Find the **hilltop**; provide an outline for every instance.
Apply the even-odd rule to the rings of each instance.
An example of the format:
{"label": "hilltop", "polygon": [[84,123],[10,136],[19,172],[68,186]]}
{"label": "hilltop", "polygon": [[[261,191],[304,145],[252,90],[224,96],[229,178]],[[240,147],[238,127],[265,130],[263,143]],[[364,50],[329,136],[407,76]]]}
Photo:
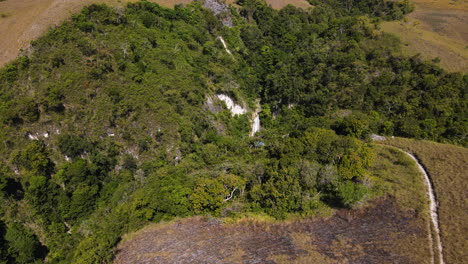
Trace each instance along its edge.
{"label": "hilltop", "polygon": [[[338,256],[350,245],[363,249],[362,253],[384,261],[393,256],[404,261],[410,257],[400,249],[415,245],[414,261],[427,260],[429,233],[428,211],[424,185],[414,163],[398,150],[377,146],[367,138],[372,133],[432,140],[466,146],[467,110],[465,96],[468,79],[463,73],[448,73],[434,63],[396,53],[401,44],[396,37],[379,31],[379,21],[401,19],[413,9],[407,1],[381,1],[382,5],[373,5],[371,1],[358,1],[351,9],[343,2],[330,1],[314,2],[314,8],[306,10],[289,5],[277,11],[262,1],[245,0],[232,7],[220,2],[196,2],[170,8],[146,1],[130,3],[122,7],[93,4],[85,7],[33,42],[29,50],[0,69],[0,215],[0,259],[7,263],[111,263],[118,252],[114,250],[125,234],[138,230],[149,224],[185,218],[182,222],[204,227],[203,216],[236,220],[249,216],[265,216],[276,221],[301,219],[310,224],[329,227],[318,240],[320,257],[342,260],[351,256]],[[395,244],[383,245],[381,236],[373,244],[361,245],[371,236],[378,236],[375,229],[358,227],[388,217],[385,208],[401,217],[380,224],[387,235],[396,237]],[[353,228],[340,241],[332,227],[344,226],[340,219],[347,214],[363,218],[355,220],[356,231],[364,234],[356,242]],[[278,261],[306,251],[316,252],[306,245],[286,244],[285,256],[275,256]],[[299,232],[296,223],[284,228],[292,234]],[[283,246],[282,233],[270,233]],[[340,250],[322,246],[333,241]],[[404,226],[406,233],[398,234],[395,230]],[[212,227],[221,231],[224,226],[216,224]]]}
{"label": "hilltop", "polygon": [[[6,0],[0,2],[0,33],[2,37],[0,40],[0,66],[4,65],[14,59],[20,54],[20,50],[27,50],[29,47],[29,42],[36,39],[42,35],[50,28],[58,25],[66,19],[72,14],[77,12],[85,6],[94,3],[104,3],[113,6],[122,7],[129,2],[134,2],[137,0],[74,0],[70,1],[56,0],[38,0],[34,1],[22,0]],[[271,0],[267,1],[274,8],[280,9],[289,4],[305,8],[311,6],[304,0]],[[154,2],[166,7],[172,8],[177,4],[188,4],[192,0],[150,0],[150,2]],[[230,4],[234,1],[226,1]]]}

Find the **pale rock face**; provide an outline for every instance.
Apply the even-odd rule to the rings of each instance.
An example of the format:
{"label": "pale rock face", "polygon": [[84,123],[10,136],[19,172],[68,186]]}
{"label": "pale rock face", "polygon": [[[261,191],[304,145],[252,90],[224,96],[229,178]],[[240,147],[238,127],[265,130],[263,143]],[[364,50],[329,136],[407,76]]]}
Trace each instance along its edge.
{"label": "pale rock face", "polygon": [[374,134],[371,134],[370,137],[372,140],[377,141],[384,141],[387,139],[383,136],[378,135]]}
{"label": "pale rock face", "polygon": [[243,114],[247,113],[247,109],[246,109],[239,105],[234,103],[234,102],[229,96],[222,94],[218,94],[217,97],[219,99],[225,103],[227,107],[231,112],[233,116],[239,114]]}
{"label": "pale rock face", "polygon": [[[245,114],[249,111],[247,109],[237,104],[228,96],[224,94],[217,94],[216,96],[217,98],[225,103],[227,108],[231,111],[232,116],[238,115],[241,114]],[[260,118],[258,114],[258,110],[254,112],[252,116],[251,131],[249,135],[253,136],[259,131],[261,127],[260,122]]]}
{"label": "pale rock face", "polygon": [[38,136],[37,135],[29,134],[28,133],[28,138],[31,140],[38,140]]}
{"label": "pale rock face", "polygon": [[221,19],[222,24],[225,26],[229,27],[233,27],[233,22],[227,5],[224,1],[214,0],[204,0],[203,3],[203,7],[204,7],[211,10],[212,11],[214,15],[224,14]]}

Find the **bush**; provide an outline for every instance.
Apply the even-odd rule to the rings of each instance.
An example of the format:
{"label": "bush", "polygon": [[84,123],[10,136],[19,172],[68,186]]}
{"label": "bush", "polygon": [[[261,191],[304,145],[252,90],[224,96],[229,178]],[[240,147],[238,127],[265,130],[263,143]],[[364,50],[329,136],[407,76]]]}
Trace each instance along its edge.
{"label": "bush", "polygon": [[58,146],[61,152],[65,155],[72,158],[76,157],[82,154],[86,151],[90,151],[90,145],[86,140],[79,136],[73,135],[62,135],[58,137]]}
{"label": "bush", "polygon": [[348,208],[352,208],[355,204],[363,198],[367,192],[367,190],[363,185],[351,182],[352,181],[344,181],[346,182],[341,182],[335,185],[335,190],[336,198],[340,205]]}

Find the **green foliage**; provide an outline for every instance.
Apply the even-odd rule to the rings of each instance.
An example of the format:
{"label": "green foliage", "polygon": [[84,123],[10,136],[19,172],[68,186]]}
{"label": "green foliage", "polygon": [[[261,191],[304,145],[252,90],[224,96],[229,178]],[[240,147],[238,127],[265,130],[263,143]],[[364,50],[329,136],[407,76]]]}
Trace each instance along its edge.
{"label": "green foliage", "polygon": [[313,5],[325,5],[333,7],[337,13],[343,16],[366,14],[373,16],[380,17],[384,19],[390,20],[394,20],[403,18],[403,15],[412,12],[414,8],[414,4],[410,3],[409,0],[400,0],[396,1],[388,0],[320,0],[322,1],[314,0],[308,0]]}
{"label": "green foliage", "polygon": [[[468,79],[459,73],[446,73],[434,64],[421,61],[419,57],[400,57],[393,54],[399,47],[399,40],[388,34],[378,32],[373,16],[394,19],[411,10],[409,1],[362,1],[347,1],[332,0],[317,2],[311,14],[298,10],[268,11],[253,6],[261,5],[256,1],[243,1],[243,13],[247,19],[258,17],[255,22],[260,33],[255,33],[257,45],[244,54],[244,58],[257,73],[256,86],[262,87],[262,103],[268,104],[272,110],[278,111],[291,106],[308,117],[322,116],[326,120],[329,114],[344,109],[363,111],[361,115],[347,117],[334,127],[340,134],[364,137],[369,133],[387,133],[401,136],[443,140],[466,144],[466,140],[461,138],[461,131],[456,135],[452,129],[454,124],[466,123],[464,101],[462,93]],[[245,43],[250,43],[253,24],[241,28],[241,36]],[[379,119],[368,118],[373,112],[379,113]],[[442,86],[447,88],[448,94],[438,92]],[[290,39],[295,44],[285,46],[285,39]],[[428,119],[436,120],[436,123],[427,124]]]}
{"label": "green foliage", "polygon": [[342,206],[350,208],[356,203],[362,199],[367,192],[367,189],[363,186],[362,185],[350,182],[345,182],[337,184],[335,187],[334,185],[337,200]]}
{"label": "green foliage", "polygon": [[45,253],[45,249],[40,243],[36,235],[31,231],[27,229],[18,223],[12,223],[8,228],[5,234],[5,239],[7,243],[8,247],[8,253],[14,261],[16,263],[31,263],[44,257]]}
{"label": "green foliage", "polygon": [[61,152],[65,155],[73,158],[78,156],[88,150],[89,150],[90,147],[87,141],[83,138],[79,136],[73,135],[61,135],[58,139],[58,146]]}
{"label": "green foliage", "polygon": [[84,216],[88,215],[90,212],[94,211],[94,204],[98,191],[98,187],[96,186],[91,187],[86,185],[81,185],[76,188],[71,197],[68,209],[64,216],[65,218],[70,219],[77,219]]}
{"label": "green foliage", "polygon": [[17,151],[12,154],[12,163],[20,168],[25,170],[32,175],[41,175],[49,178],[54,166],[52,162],[48,156],[48,152],[45,145],[43,141],[33,141],[31,144],[27,145],[24,149]]}
{"label": "green foliage", "polygon": [[8,179],[6,174],[2,165],[0,165],[0,198],[3,198],[5,195],[7,190],[8,184]]}
{"label": "green foliage", "polygon": [[[233,28],[223,27],[220,19],[230,14],[214,15],[197,2],[170,9],[146,1],[131,3],[124,9],[118,10],[102,5],[91,5],[32,44],[34,52],[28,57],[22,57],[0,70],[0,120],[2,124],[0,152],[0,191],[13,205],[1,207],[12,217],[24,222],[33,221],[50,250],[47,260],[53,263],[109,263],[112,259],[113,249],[124,234],[149,222],[198,214],[224,215],[228,212],[262,211],[278,218],[286,218],[290,213],[308,215],[321,207],[353,207],[366,197],[368,173],[374,154],[364,139],[371,133],[426,138],[466,144],[466,104],[464,94],[468,79],[465,75],[445,72],[429,62],[393,55],[399,48],[398,38],[378,32],[377,20],[398,18],[412,9],[407,1],[320,1],[314,9],[306,11],[290,6],[277,12],[260,0],[239,1],[240,10],[231,14],[236,24]],[[218,104],[207,108],[206,98],[220,93],[227,94],[248,106],[250,113],[233,116]],[[21,258],[24,262],[36,256],[19,250],[23,237],[28,246],[36,247],[31,231],[16,227],[19,238],[10,251],[0,246],[0,254]],[[259,102],[262,131],[249,138],[253,112]],[[232,54],[228,54],[217,37],[223,36]],[[35,134],[41,139],[30,141],[26,132]],[[19,212],[14,208],[27,208],[31,213]]]}
{"label": "green foliage", "polygon": [[7,242],[4,238],[6,231],[6,226],[3,221],[0,220],[0,263],[3,264],[9,263],[8,262],[9,257],[8,252]]}
{"label": "green foliage", "polygon": [[0,72],[0,77],[8,82],[12,82],[16,80],[17,78],[17,73],[18,69],[17,66],[13,65],[7,65],[7,66],[3,68]]}
{"label": "green foliage", "polygon": [[193,205],[194,209],[197,213],[209,212],[213,212],[217,213],[222,206],[224,198],[227,194],[221,182],[215,179],[200,178],[195,181],[195,188],[193,193],[190,198]]}

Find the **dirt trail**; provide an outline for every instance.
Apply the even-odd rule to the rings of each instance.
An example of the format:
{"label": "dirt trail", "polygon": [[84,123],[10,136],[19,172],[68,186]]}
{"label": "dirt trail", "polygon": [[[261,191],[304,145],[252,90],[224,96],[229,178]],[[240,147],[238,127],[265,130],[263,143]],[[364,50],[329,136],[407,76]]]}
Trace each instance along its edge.
{"label": "dirt trail", "polygon": [[[430,202],[430,216],[435,232],[435,238],[430,231],[431,244],[436,243],[437,247],[439,259],[437,263],[444,264],[443,256],[442,241],[441,243],[439,224],[439,219],[437,209],[437,203],[434,190],[429,175],[425,169],[416,157],[412,154],[407,152],[399,149],[413,159],[416,163],[419,169],[424,176],[426,187],[427,185],[427,192]],[[433,258],[432,263],[435,263],[436,255],[437,254],[433,254]]]}

